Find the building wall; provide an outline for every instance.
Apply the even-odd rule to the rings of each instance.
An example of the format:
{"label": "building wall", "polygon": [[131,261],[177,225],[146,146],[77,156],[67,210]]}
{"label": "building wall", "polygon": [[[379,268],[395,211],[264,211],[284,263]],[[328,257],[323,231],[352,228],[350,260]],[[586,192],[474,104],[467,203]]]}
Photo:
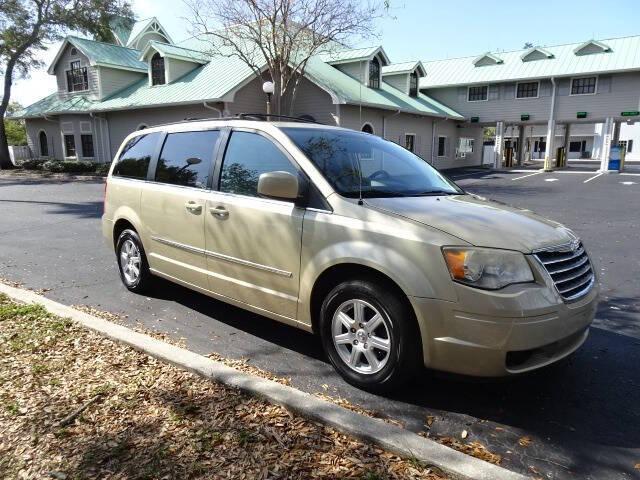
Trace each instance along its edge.
{"label": "building wall", "polygon": [[167,83],[170,83],[180,78],[189,72],[201,66],[200,64],[192,62],[184,61],[172,58],[165,58],[166,80]]}
{"label": "building wall", "polygon": [[382,79],[385,82],[403,92],[407,94],[409,93],[409,74],[399,74],[397,75],[383,75]]}
{"label": "building wall", "polygon": [[[109,130],[111,158],[115,155],[126,136],[138,129],[143,125],[149,127],[161,124],[181,121],[187,118],[214,118],[218,116],[217,112],[207,109],[201,104],[189,105],[172,107],[152,108],[115,112],[110,112],[106,114]],[[219,103],[210,105],[223,110],[223,105]]]}
{"label": "building wall", "polygon": [[[262,80],[254,79],[235,93],[233,101],[226,104],[226,108],[231,116],[242,113],[266,113],[266,96],[262,90]],[[275,105],[272,105],[272,113],[276,113]]]}
{"label": "building wall", "polygon": [[[86,95],[93,98],[98,98],[99,94],[98,72],[96,67],[92,67],[87,57],[78,50],[76,55],[71,55],[72,45],[68,43],[59,59],[54,72],[56,78],[59,96],[65,98],[74,95]],[[85,92],[68,92],[66,75],[66,71],[70,69],[70,62],[75,60],[80,60],[81,67],[87,67],[88,87],[90,88]]]}
{"label": "building wall", "polygon": [[[467,102],[467,86],[451,87],[425,90],[425,93],[467,117],[478,117],[481,123],[493,123],[499,121],[520,123],[521,114],[530,114],[530,123],[543,123],[548,120],[551,103],[552,84],[550,80],[540,80],[539,97],[534,99],[516,99],[516,82],[489,84],[488,101]],[[592,95],[570,95],[570,78],[557,79],[556,122],[569,122],[576,121],[576,114],[579,110],[588,112],[588,118],[593,122],[601,122],[608,116],[619,116],[620,112],[627,110],[636,110],[640,99],[640,72],[599,75],[597,86],[597,93]]]}
{"label": "building wall", "polygon": [[25,122],[27,138],[27,142],[32,154],[36,158],[40,158],[40,146],[39,137],[40,131],[44,131],[47,136],[49,158],[62,159],[62,148],[59,123],[56,121],[50,121],[42,119],[27,119]]}
{"label": "building wall", "polygon": [[626,141],[628,146],[630,140],[632,143],[631,152],[627,151],[626,160],[633,161],[640,161],[640,122],[636,122],[635,124],[629,124],[623,123],[621,126],[620,137],[618,138],[622,141]]}
{"label": "building wall", "polygon": [[153,41],[151,40],[166,43],[169,41],[162,35],[156,32],[148,32],[140,37],[140,39],[131,47],[140,50],[144,50],[148,42]]}
{"label": "building wall", "polygon": [[98,76],[100,84],[100,100],[104,99],[121,90],[147,77],[146,73],[141,73],[119,69],[108,68],[104,67],[98,67]]}
{"label": "building wall", "polygon": [[368,62],[364,61],[359,62],[349,63],[334,65],[337,69],[363,83],[367,77],[366,69],[368,68]]}
{"label": "building wall", "polygon": [[336,125],[336,108],[330,95],[325,91],[313,83],[306,79],[302,79],[298,88],[298,91],[293,102],[293,110],[289,109],[289,102],[286,102],[286,114],[290,113],[294,116],[310,115],[318,122],[330,125]]}

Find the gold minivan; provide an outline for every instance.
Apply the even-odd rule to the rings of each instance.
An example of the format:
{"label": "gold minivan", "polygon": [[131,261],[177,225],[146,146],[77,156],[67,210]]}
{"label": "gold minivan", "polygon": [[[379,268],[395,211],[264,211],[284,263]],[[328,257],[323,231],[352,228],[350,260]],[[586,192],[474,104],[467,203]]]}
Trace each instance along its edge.
{"label": "gold minivan", "polygon": [[115,250],[122,281],[129,290],[138,293],[153,287],[154,275],[175,282],[201,293],[319,335],[330,362],[349,383],[370,390],[384,390],[398,384],[424,367],[473,376],[504,376],[528,371],[550,364],[570,354],[584,343],[597,306],[598,285],[593,266],[580,240],[568,228],[527,211],[499,204],[465,192],[422,159],[394,143],[366,133],[300,121],[266,121],[248,118],[188,121],[133,132],[123,143],[111,168],[106,185],[103,232],[109,246]]}

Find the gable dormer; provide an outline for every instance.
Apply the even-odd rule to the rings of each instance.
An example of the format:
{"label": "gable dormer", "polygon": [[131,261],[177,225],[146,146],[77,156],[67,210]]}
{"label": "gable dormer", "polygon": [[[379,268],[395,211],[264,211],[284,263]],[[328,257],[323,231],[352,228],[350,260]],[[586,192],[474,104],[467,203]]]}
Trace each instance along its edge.
{"label": "gable dormer", "polygon": [[475,67],[489,66],[494,65],[502,64],[505,62],[501,58],[489,52],[488,52],[478,57],[472,62]]}
{"label": "gable dormer", "polygon": [[117,45],[143,51],[151,40],[164,43],[173,43],[167,31],[160,23],[155,16],[153,17],[137,21],[123,17],[115,17],[110,23],[111,31]]}
{"label": "gable dormer", "polygon": [[382,76],[384,81],[394,87],[406,94],[413,97],[417,97],[419,92],[419,79],[426,76],[426,70],[420,61],[415,62],[409,62],[389,65],[382,68]]}
{"label": "gable dormer", "polygon": [[540,47],[533,47],[523,53],[521,57],[522,62],[536,61],[538,60],[551,59],[555,56],[550,52]]}
{"label": "gable dormer", "polygon": [[328,53],[321,55],[322,60],[348,75],[357,80],[367,87],[376,89],[380,88],[382,79],[382,68],[390,64],[389,59],[381,46],[342,50]]}
{"label": "gable dormer", "polygon": [[155,41],[150,41],[140,56],[140,61],[147,63],[148,67],[149,81],[149,86],[160,85],[171,83],[177,80],[196,68],[208,63],[208,58],[204,53],[189,49]]}
{"label": "gable dormer", "polygon": [[601,42],[594,40],[590,40],[580,45],[574,50],[574,54],[578,56],[611,52],[612,50],[609,46]]}

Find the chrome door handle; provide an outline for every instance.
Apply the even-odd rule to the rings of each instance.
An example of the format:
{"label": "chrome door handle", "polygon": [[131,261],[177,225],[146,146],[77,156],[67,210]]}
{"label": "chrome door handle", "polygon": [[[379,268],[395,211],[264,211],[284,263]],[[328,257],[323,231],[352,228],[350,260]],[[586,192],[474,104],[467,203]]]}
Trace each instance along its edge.
{"label": "chrome door handle", "polygon": [[202,211],[202,205],[199,205],[192,201],[188,201],[185,205],[186,210],[192,213],[197,214],[201,213]]}
{"label": "chrome door handle", "polygon": [[209,212],[215,217],[220,219],[224,219],[228,218],[229,214],[229,211],[223,206],[216,206],[218,207],[213,207],[209,209]]}

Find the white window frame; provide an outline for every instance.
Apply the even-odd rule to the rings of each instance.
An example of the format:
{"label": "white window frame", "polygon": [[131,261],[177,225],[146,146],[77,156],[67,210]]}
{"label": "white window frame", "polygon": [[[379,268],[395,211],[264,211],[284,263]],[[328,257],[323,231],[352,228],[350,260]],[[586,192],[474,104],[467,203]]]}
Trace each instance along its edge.
{"label": "white window frame", "polygon": [[[456,157],[459,158],[466,158],[467,155],[470,155],[475,153],[475,147],[476,139],[473,137],[459,137],[458,140],[458,145],[456,148]],[[471,151],[469,152],[461,152],[460,149],[460,143],[464,140],[470,141],[472,142],[471,147]]]}
{"label": "white window frame", "polygon": [[[82,65],[82,60],[78,55],[68,62],[69,68],[67,71],[73,71],[72,63],[80,63],[80,69],[87,68],[87,88],[82,90],[78,90],[68,91],[68,83],[67,85],[67,89],[66,93],[74,94],[77,93],[81,93],[90,91],[90,87],[89,72],[88,67]],[[67,79],[65,71],[65,82]]]}
{"label": "white window frame", "polygon": [[413,138],[413,150],[407,150],[410,151],[415,154],[417,145],[416,143],[417,139],[417,135],[414,133],[409,132],[405,132],[404,135],[405,138],[404,139],[405,141],[403,146],[404,146],[406,150],[406,142],[408,136],[412,136]]}
{"label": "white window frame", "polygon": [[[444,135],[438,135],[437,138],[436,150],[436,154],[437,158],[446,158],[447,156],[447,143],[448,137]],[[444,138],[445,139],[443,149],[444,150],[443,155],[439,155],[439,150],[440,138]]]}
{"label": "white window frame", "polygon": [[[525,100],[538,99],[540,95],[540,81],[538,80],[536,81],[528,81],[516,82],[515,93],[515,98],[518,100]],[[537,83],[537,95],[534,97],[518,97],[518,85],[523,84],[528,84],[530,83]]]}
{"label": "white window frame", "polygon": [[81,134],[93,134],[92,130],[91,123],[90,121],[80,121],[79,125]]}
{"label": "white window frame", "polygon": [[369,125],[370,126],[372,131],[372,135],[375,135],[375,129],[372,123],[367,121],[362,124],[360,128],[360,132],[367,133],[362,131],[366,125]]}
{"label": "white window frame", "polygon": [[[579,76],[572,77],[570,78],[569,89],[569,96],[578,96],[593,95],[597,94],[598,90],[599,76],[597,75],[581,75]],[[576,79],[583,79],[586,78],[595,78],[595,83],[594,92],[592,93],[578,93],[576,94],[572,93],[573,81]]]}
{"label": "white window frame", "polygon": [[[473,103],[478,102],[484,102],[488,101],[489,93],[489,84],[485,84],[487,85],[471,85],[467,87],[467,94],[466,96],[467,102]],[[487,94],[485,99],[483,100],[471,100],[469,99],[470,89],[473,88],[481,88],[486,86],[487,90]]]}

